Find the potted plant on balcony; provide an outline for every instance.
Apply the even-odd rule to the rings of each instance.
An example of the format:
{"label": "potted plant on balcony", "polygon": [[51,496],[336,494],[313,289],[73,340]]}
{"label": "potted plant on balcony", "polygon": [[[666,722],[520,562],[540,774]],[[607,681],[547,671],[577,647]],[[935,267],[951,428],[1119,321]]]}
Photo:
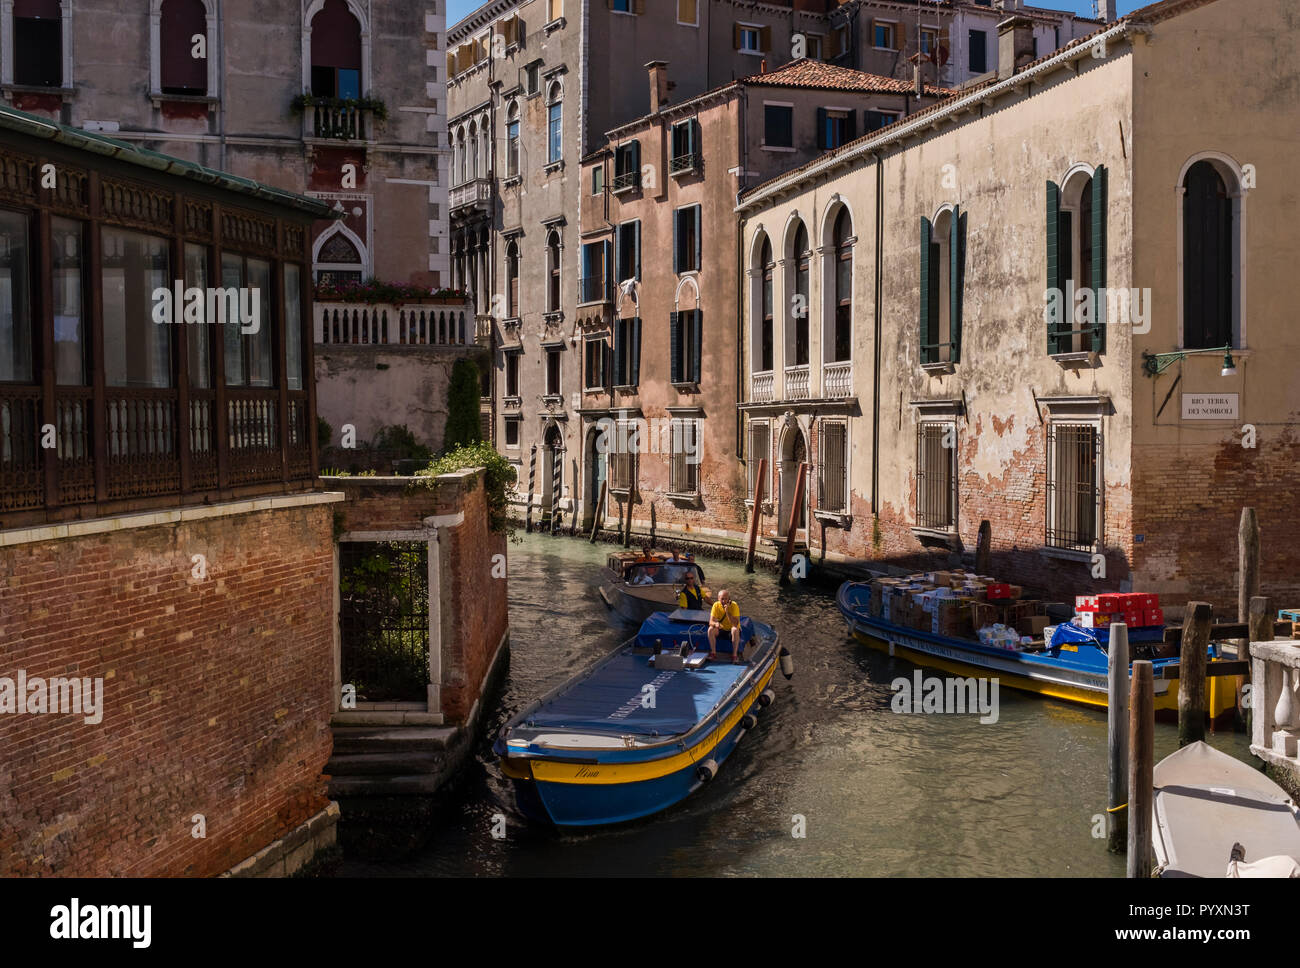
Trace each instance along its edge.
{"label": "potted plant on balcony", "polygon": [[373,277],[360,282],[321,282],[316,285],[315,298],[318,302],[333,302],[377,304],[408,304],[415,303],[454,304],[468,301],[468,296],[464,291],[447,288],[434,290],[427,287],[402,283],[386,282]]}
{"label": "potted plant on balcony", "polygon": [[385,103],[380,99],[372,97],[344,98],[316,95],[306,91],[291,99],[290,112],[296,116],[315,111],[315,135],[319,137],[345,140],[366,138],[363,118],[368,115],[377,126],[383,126],[388,118],[388,111]]}

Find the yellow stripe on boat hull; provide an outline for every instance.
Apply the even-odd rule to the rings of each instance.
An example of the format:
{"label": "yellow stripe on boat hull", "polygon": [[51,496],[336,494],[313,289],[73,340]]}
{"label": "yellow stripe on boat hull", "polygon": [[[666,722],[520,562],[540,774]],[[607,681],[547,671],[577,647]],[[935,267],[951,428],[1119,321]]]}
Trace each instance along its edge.
{"label": "yellow stripe on boat hull", "polygon": [[[1104,708],[1108,705],[1107,693],[1082,688],[1063,683],[1039,680],[957,660],[942,658],[895,643],[892,654],[908,659],[918,665],[935,668],[955,674],[985,676],[992,672],[1001,684],[1018,690],[1053,698]],[[1237,677],[1209,677],[1207,681],[1207,708],[1212,719],[1216,719],[1235,709]],[[1169,686],[1166,694],[1154,696],[1154,708],[1158,711],[1178,711],[1178,679],[1168,679]],[[888,641],[855,629],[853,636],[871,647],[884,651],[890,650]]]}
{"label": "yellow stripe on boat hull", "polygon": [[691,748],[668,757],[645,762],[580,764],[559,760],[528,758],[513,764],[507,759],[503,764],[503,772],[509,777],[567,784],[617,784],[656,779],[679,771],[705,759],[717,745],[739,722],[755,699],[768,685],[776,669],[776,658],[774,657],[768,669],[751,689],[746,701],[738,702],[732,712],[702,740]]}

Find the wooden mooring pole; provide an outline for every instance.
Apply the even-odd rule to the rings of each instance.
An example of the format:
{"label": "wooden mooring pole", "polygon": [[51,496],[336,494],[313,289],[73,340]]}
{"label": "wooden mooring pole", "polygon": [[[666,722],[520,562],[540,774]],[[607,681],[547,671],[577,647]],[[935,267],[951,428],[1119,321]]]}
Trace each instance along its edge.
{"label": "wooden mooring pole", "polygon": [[798,468],[790,514],[779,580],[780,585],[788,584],[789,579],[789,572],[798,523],[802,506],[806,474],[808,467],[807,462],[801,462]]}
{"label": "wooden mooring pole", "polygon": [[602,511],[607,500],[608,482],[603,479],[599,497],[593,513],[593,522],[589,542],[594,543],[602,522]]}
{"label": "wooden mooring pole", "polygon": [[1107,814],[1108,848],[1112,853],[1122,853],[1126,849],[1128,837],[1127,809],[1128,803],[1129,743],[1129,650],[1126,624],[1114,622],[1110,627],[1108,654],[1108,748],[1109,772]]}
{"label": "wooden mooring pole", "polygon": [[530,455],[529,486],[525,517],[525,529],[528,534],[532,532],[531,513],[535,488],[537,452],[537,445],[534,443],[531,448]]}
{"label": "wooden mooring pole", "polygon": [[759,458],[757,475],[754,488],[753,503],[748,539],[748,547],[745,562],[745,572],[753,572],[756,542],[761,516],[761,506],[766,476],[767,458]]}
{"label": "wooden mooring pole", "polygon": [[630,478],[626,501],[626,514],[625,529],[623,537],[623,547],[630,548],[632,527],[632,516],[633,502],[636,494],[637,480],[637,469],[638,461],[633,457],[628,460],[630,465],[629,474]]}
{"label": "wooden mooring pole", "polygon": [[991,575],[991,523],[987,520],[982,520],[978,532],[975,556],[975,570],[978,575]]}
{"label": "wooden mooring pole", "polygon": [[1183,627],[1179,668],[1178,719],[1179,748],[1203,740],[1205,735],[1207,651],[1212,632],[1212,605],[1205,602],[1189,602],[1186,608]]}
{"label": "wooden mooring pole", "polygon": [[[1260,642],[1271,641],[1276,638],[1273,603],[1272,598],[1265,596],[1255,596],[1250,599],[1248,624],[1249,634],[1245,652],[1238,657],[1250,661],[1250,642]],[[1238,677],[1238,708],[1242,713],[1246,734],[1251,736],[1253,728],[1253,703],[1248,704],[1244,702],[1244,688],[1247,676]],[[1263,683],[1259,683],[1258,687],[1262,696]]]}
{"label": "wooden mooring pole", "polygon": [[550,532],[553,536],[557,532],[560,505],[562,496],[563,449],[557,448],[553,451],[552,474],[552,496],[550,522]]}
{"label": "wooden mooring pole", "polygon": [[1148,878],[1151,872],[1153,805],[1154,735],[1154,680],[1152,662],[1141,660],[1132,663],[1129,730],[1130,748],[1128,776],[1128,799],[1127,878]]}

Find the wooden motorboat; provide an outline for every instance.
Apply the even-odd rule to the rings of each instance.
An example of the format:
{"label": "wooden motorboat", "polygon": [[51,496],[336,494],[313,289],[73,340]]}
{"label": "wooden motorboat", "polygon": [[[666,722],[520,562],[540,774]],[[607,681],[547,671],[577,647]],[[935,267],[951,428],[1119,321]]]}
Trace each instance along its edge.
{"label": "wooden motorboat", "polygon": [[637,552],[624,551],[609,554],[599,591],[602,598],[624,621],[640,624],[656,611],[673,611],[679,607],[679,598],[688,572],[693,572],[707,604],[709,600],[703,569],[689,556],[672,555],[661,552]]}

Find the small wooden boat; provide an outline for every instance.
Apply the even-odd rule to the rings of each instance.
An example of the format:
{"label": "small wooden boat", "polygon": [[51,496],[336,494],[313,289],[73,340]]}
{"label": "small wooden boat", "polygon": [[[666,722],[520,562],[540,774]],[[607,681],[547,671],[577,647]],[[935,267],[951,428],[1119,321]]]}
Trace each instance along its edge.
{"label": "small wooden boat", "polygon": [[602,598],[617,614],[630,623],[640,624],[656,611],[673,611],[679,607],[679,596],[688,572],[694,572],[698,586],[708,598],[703,569],[689,556],[676,557],[660,552],[641,553],[633,552],[616,552],[609,555],[599,591]]}
{"label": "small wooden boat", "polygon": [[[997,676],[1000,685],[1044,696],[1106,708],[1108,701],[1108,655],[1101,642],[1083,640],[1052,645],[1039,641],[1033,650],[1016,651],[898,625],[870,612],[871,590],[869,583],[845,582],[838,591],[838,606],[855,640],[925,666],[964,676]],[[1129,629],[1130,659],[1148,659],[1153,663],[1156,711],[1177,714],[1179,657],[1158,655],[1163,633],[1158,630]],[[1212,718],[1235,708],[1235,678],[1218,677],[1214,666],[1220,659],[1213,643],[1207,651],[1207,703]]]}
{"label": "small wooden boat", "polygon": [[511,720],[500,732],[493,747],[505,775],[513,781],[521,810],[531,818],[562,826],[586,826],[619,823],[653,814],[676,804],[711,780],[742,737],[757,724],[757,713],[776,698],[769,686],[779,662],[787,678],[793,673],[792,660],[772,627],[742,617],[743,661],[733,662],[730,639],[718,638],[718,659],[708,661],[707,612],[679,610],[652,614],[635,634],[603,659],[554,690]]}
{"label": "small wooden boat", "polygon": [[1153,770],[1154,795],[1152,844],[1157,862],[1157,875],[1164,877],[1297,876],[1300,859],[1300,810],[1283,789],[1258,770],[1201,742],[1194,742],[1162,760]]}

